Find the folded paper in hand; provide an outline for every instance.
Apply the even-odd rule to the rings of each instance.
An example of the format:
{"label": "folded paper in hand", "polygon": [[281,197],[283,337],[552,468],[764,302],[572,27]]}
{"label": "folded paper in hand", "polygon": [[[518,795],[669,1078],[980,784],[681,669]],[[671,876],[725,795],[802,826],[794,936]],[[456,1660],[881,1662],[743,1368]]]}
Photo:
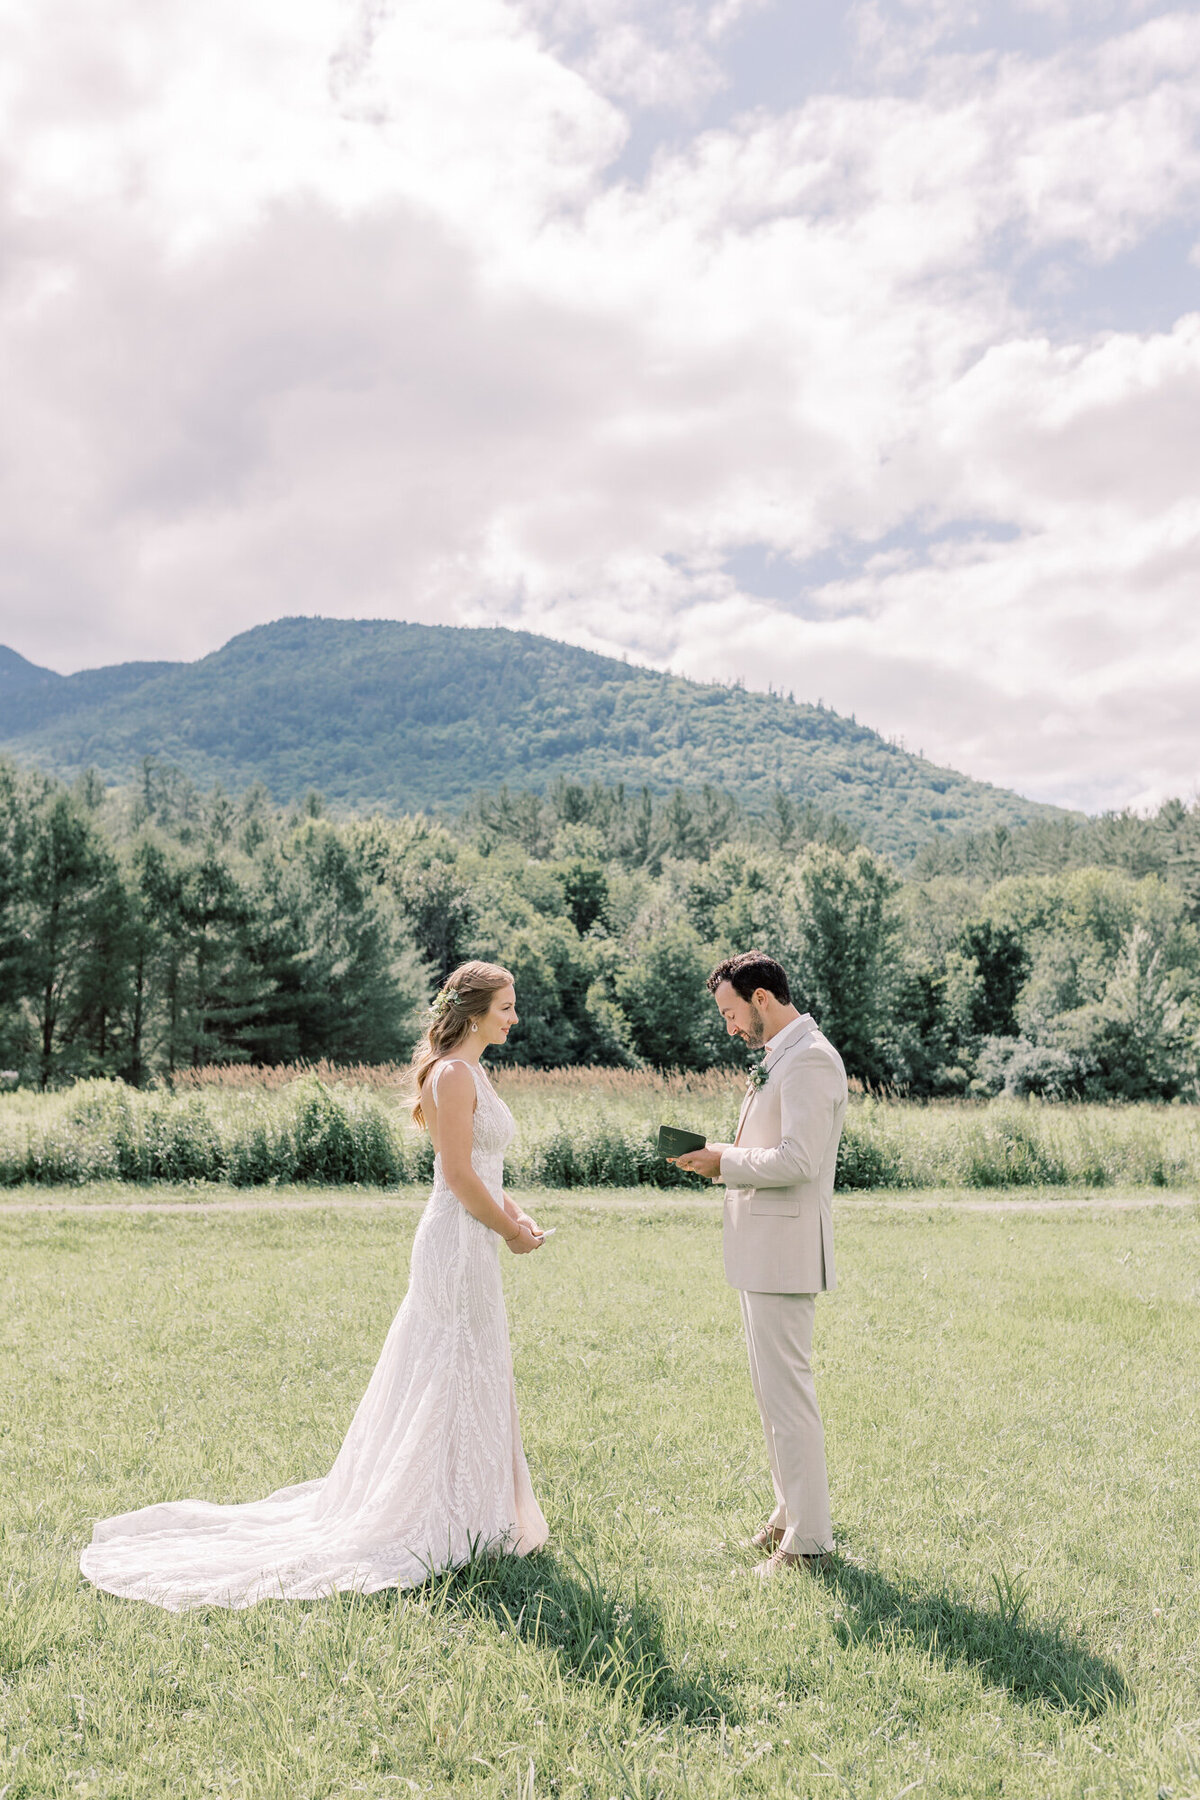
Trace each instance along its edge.
{"label": "folded paper in hand", "polygon": [[677,1158],[689,1152],[704,1148],[706,1143],[705,1137],[697,1133],[664,1125],[659,1128],[657,1146],[659,1154],[668,1158]]}

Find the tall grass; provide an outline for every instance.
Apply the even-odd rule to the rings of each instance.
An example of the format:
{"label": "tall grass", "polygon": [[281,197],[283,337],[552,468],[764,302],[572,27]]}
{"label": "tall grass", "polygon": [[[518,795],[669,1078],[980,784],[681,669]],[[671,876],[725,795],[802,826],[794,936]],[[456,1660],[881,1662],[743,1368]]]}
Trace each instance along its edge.
{"label": "tall grass", "polygon": [[391,1185],[428,1180],[432,1173],[432,1151],[427,1138],[401,1129],[396,1114],[385,1111],[369,1091],[351,1088],[333,1090],[309,1075],[278,1091],[139,1092],[109,1081],[83,1082],[64,1095],[47,1097],[37,1108],[12,1106],[0,1111],[0,1183],[11,1186],[23,1183],[68,1184],[104,1180],[143,1182],[221,1181],[239,1187],[286,1183]]}
{"label": "tall grass", "polygon": [[175,1093],[201,1092],[276,1091],[289,1087],[307,1074],[327,1084],[348,1084],[376,1091],[401,1093],[407,1087],[410,1077],[410,1064],[390,1062],[375,1064],[338,1064],[325,1059],[272,1065],[218,1064],[178,1070],[163,1081]]}
{"label": "tall grass", "polygon": [[[0,1185],[79,1184],[100,1180],[228,1183],[240,1188],[279,1183],[386,1186],[429,1183],[433,1173],[430,1139],[412,1127],[398,1082],[323,1081],[311,1072],[280,1085],[271,1076],[259,1086],[199,1082],[171,1091],[138,1092],[115,1082],[91,1081],[54,1095],[0,1095]],[[837,1181],[842,1190],[1023,1187],[1052,1185],[1181,1188],[1200,1183],[1200,1107],[1050,1105],[1031,1102],[925,1105],[856,1095],[847,1113]],[[516,1112],[519,1130],[507,1162],[509,1181],[526,1187],[708,1187],[660,1159],[654,1145],[659,1122],[686,1125],[724,1142],[733,1136],[741,1085],[727,1076],[630,1078],[624,1087],[605,1083],[610,1071],[539,1072],[535,1082],[522,1071],[500,1076],[499,1085]]]}
{"label": "tall grass", "polygon": [[1180,1189],[1200,1182],[1200,1108],[1146,1105],[1078,1105],[1000,1100],[981,1105],[920,1105],[866,1098],[850,1104],[838,1164],[838,1186],[844,1190],[951,1187],[973,1189],[1062,1185],[1084,1187],[1134,1186]]}
{"label": "tall grass", "polygon": [[[584,1065],[549,1069],[499,1065],[488,1070],[509,1101],[518,1096],[560,1096],[601,1093],[612,1099],[641,1101],[648,1097],[706,1096],[722,1097],[742,1087],[742,1076],[728,1067],[699,1071],[665,1071]],[[337,1064],[325,1060],[275,1065],[224,1064],[177,1071],[166,1084],[177,1092],[219,1090],[272,1091],[288,1087],[303,1075],[312,1075],[328,1084],[348,1084],[394,1095],[405,1093],[410,1083],[411,1065],[391,1062],[379,1064]]]}

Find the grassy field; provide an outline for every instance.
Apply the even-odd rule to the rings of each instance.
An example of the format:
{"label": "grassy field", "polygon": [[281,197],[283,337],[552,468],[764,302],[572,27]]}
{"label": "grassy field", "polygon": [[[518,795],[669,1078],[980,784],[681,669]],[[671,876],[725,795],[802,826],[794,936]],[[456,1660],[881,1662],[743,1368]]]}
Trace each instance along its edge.
{"label": "grassy field", "polygon": [[[122,1180],[226,1182],[240,1188],[292,1183],[381,1186],[428,1183],[433,1161],[429,1141],[408,1119],[402,1070],[348,1071],[202,1071],[174,1091],[137,1092],[114,1082],[91,1081],[47,1095],[19,1092],[0,1096],[0,1187]],[[1020,1101],[913,1103],[859,1095],[850,1100],[839,1156],[838,1185],[843,1191],[1067,1185],[1098,1189],[1132,1185],[1194,1190],[1200,1186],[1200,1106],[1044,1104]],[[733,1137],[743,1085],[736,1074],[658,1075],[651,1071],[501,1071],[496,1082],[517,1116],[518,1134],[509,1159],[513,1180],[543,1189],[642,1186],[702,1190],[706,1184],[673,1168],[656,1153],[656,1128],[663,1122],[692,1127],[721,1142]]]}
{"label": "grassy field", "polygon": [[540,1212],[560,1230],[536,1258],[504,1260],[526,1446],[554,1538],[541,1558],[479,1567],[411,1594],[172,1616],[98,1594],[80,1582],[75,1561],[95,1515],[187,1493],[238,1500],[323,1471],[332,1458],[404,1287],[414,1207],[172,1213],[0,1212],[0,1793],[5,1799],[340,1800],[353,1794],[645,1800],[707,1796],[1170,1796],[1200,1794],[1200,1376],[1200,1212],[1195,1207],[1010,1211],[857,1200],[838,1203],[840,1290],[818,1308],[818,1366],[827,1423],[838,1556],[828,1576],[758,1585],[737,1540],[761,1523],[769,1492],[734,1298],[721,1279],[716,1209],[682,1198],[626,1206],[539,1196]]}

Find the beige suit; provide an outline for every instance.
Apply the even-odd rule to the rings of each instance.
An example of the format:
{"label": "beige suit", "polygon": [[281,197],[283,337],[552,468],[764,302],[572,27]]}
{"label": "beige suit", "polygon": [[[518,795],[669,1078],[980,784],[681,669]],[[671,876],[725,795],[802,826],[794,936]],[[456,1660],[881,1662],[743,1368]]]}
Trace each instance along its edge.
{"label": "beige suit", "polygon": [[811,1346],[816,1293],[835,1287],[831,1196],[847,1095],[842,1059],[808,1015],[802,1015],[774,1039],[764,1058],[767,1082],[746,1096],[735,1145],[722,1151],[720,1177],[727,1189],[724,1216],[724,1256],[727,1279],[740,1293],[754,1390],[764,1428],[776,1501],[770,1525],[784,1533],[780,1549],[810,1555],[833,1548],[822,1426],[811,1370]]}

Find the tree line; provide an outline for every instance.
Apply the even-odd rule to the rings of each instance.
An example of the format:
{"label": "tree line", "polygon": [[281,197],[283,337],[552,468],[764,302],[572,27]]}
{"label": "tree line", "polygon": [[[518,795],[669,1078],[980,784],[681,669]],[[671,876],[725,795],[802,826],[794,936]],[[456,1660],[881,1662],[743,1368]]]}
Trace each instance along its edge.
{"label": "tree line", "polygon": [[176,770],[147,761],[136,786],[111,789],[90,773],[72,785],[0,762],[0,1063],[41,1088],[104,1073],[140,1086],[212,1062],[387,1061],[408,1055],[429,997],[451,966],[475,954],[513,969],[522,1021],[506,1054],[515,1062],[704,1067],[745,1061],[744,1047],[727,1038],[703,985],[709,967],[730,950],[761,945],[788,967],[799,1004],[815,1012],[861,1082],[915,1095],[1036,1094],[1093,1098],[1196,1098],[1200,1004],[1200,809],[1172,803],[1156,821],[1125,815],[1073,827],[934,845],[905,876],[837,818],[780,792],[758,816],[714,788],[663,795],[561,781],[547,793],[482,793],[457,817],[328,817],[318,795],[293,808],[274,807],[262,789],[202,791]]}

